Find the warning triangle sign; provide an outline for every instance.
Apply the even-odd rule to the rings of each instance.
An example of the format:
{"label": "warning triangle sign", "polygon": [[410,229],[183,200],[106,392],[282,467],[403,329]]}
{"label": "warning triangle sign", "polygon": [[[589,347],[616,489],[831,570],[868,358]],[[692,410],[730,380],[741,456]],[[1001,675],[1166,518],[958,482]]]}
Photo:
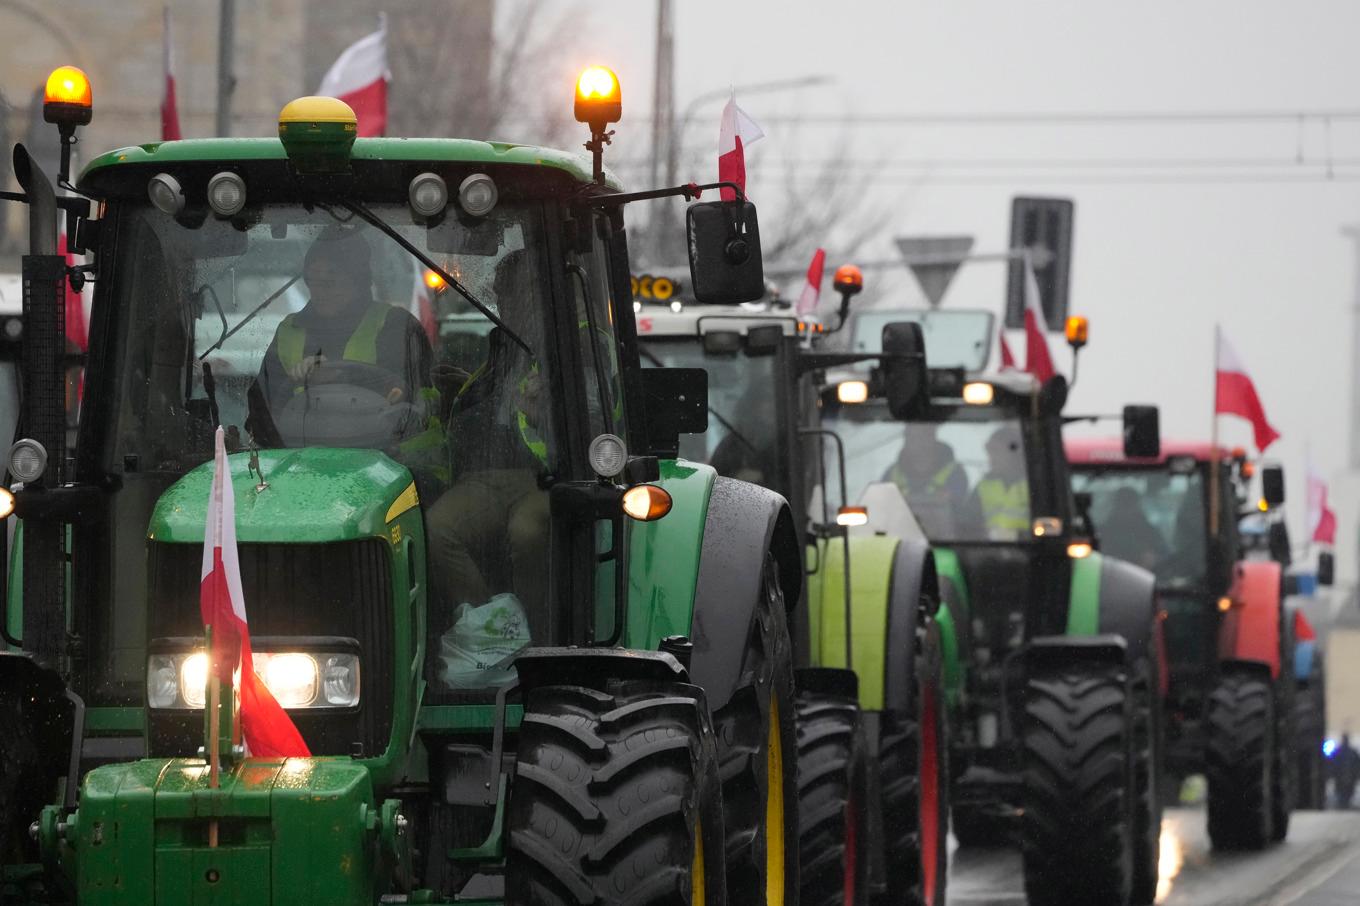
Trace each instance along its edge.
{"label": "warning triangle sign", "polygon": [[938,237],[899,237],[894,240],[900,252],[913,273],[932,308],[938,307],[951,281],[973,247],[974,238],[970,236],[942,236]]}

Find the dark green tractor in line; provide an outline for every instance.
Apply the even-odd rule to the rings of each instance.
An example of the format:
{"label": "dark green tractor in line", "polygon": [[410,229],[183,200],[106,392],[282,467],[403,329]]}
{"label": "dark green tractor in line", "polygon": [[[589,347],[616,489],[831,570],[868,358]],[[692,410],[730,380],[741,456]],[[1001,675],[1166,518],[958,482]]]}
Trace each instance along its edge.
{"label": "dark green tractor in line", "polygon": [[847,537],[847,525],[863,514],[827,510],[824,486],[844,482],[837,441],[820,424],[818,391],[825,368],[845,363],[847,356],[819,351],[824,325],[798,319],[787,305],[772,299],[738,309],[696,303],[682,281],[642,274],[638,279],[638,329],[643,360],[659,367],[701,368],[709,375],[709,432],[682,437],[681,452],[687,460],[707,462],[724,475],[757,483],[788,498],[808,555],[807,606],[799,608],[793,634],[800,667],[796,672],[801,805],[802,899],[803,904],[944,904],[946,887],[948,806],[945,659],[956,651],[942,652],[941,636],[950,634],[928,545],[895,537]]}
{"label": "dark green tractor in line", "polygon": [[[867,507],[868,524],[856,531],[925,538],[932,544],[945,604],[952,614],[963,677],[951,709],[952,827],[962,846],[1015,840],[1023,850],[1026,893],[1031,904],[1150,904],[1156,891],[1161,810],[1158,786],[1162,670],[1158,640],[1158,609],[1149,572],[1095,552],[1086,520],[1071,491],[1062,442],[1067,383],[1060,375],[1041,385],[1027,373],[984,371],[994,329],[987,312],[863,310],[851,327],[850,348],[858,352],[881,343],[886,354],[904,340],[894,334],[908,321],[923,332],[931,367],[916,362],[923,393],[904,397],[877,373],[841,373],[823,395],[823,422],[845,441],[850,502]],[[1136,444],[1156,443],[1155,410],[1131,406],[1126,436]]]}
{"label": "dark green tractor in line", "polygon": [[[207,139],[129,146],[94,159],[60,200],[21,147],[14,157],[33,229],[25,276],[22,414],[0,503],[19,520],[10,554],[0,657],[0,898],[4,903],[741,903],[783,904],[797,899],[798,788],[790,610],[802,597],[803,567],[795,517],[780,496],[677,458],[678,435],[706,428],[702,373],[639,367],[623,210],[628,203],[695,188],[623,194],[599,161],[620,108],[613,74],[593,69],[578,84],[577,117],[591,126],[594,161],[542,148],[464,140],[356,138],[353,112],[333,99],[303,99],[284,108],[278,139]],[[254,758],[239,747],[231,684],[223,685],[219,743],[206,741],[204,636],[199,607],[204,528],[216,426],[225,426],[243,588],[257,672],[301,732],[310,757]],[[750,204],[717,202],[688,209],[692,265],[704,299],[735,304],[762,293],[758,227]],[[60,285],[92,277],[97,290],[77,442],[65,444]],[[431,336],[404,310],[419,274],[489,326],[476,358]],[[90,113],[88,91],[46,106],[68,146]],[[73,271],[54,253],[57,213],[93,264]],[[367,305],[357,328],[338,330],[328,298]],[[203,755],[217,748],[223,761],[218,786]]]}

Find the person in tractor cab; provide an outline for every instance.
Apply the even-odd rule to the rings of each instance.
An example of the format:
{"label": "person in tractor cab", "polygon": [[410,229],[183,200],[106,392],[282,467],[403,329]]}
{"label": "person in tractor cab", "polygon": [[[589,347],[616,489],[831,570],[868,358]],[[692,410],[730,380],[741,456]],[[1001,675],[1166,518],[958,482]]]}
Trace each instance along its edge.
{"label": "person in tractor cab", "polygon": [[[545,572],[541,565],[548,557],[549,505],[544,483],[548,461],[545,391],[539,362],[497,327],[490,333],[488,358],[454,390],[448,418],[448,438],[453,478],[451,488],[428,509],[427,521],[434,593],[445,608],[455,613],[432,617],[432,626],[453,624],[441,641],[446,672],[439,678],[450,686],[477,685],[480,671],[472,666],[492,667],[486,660],[468,656],[467,643],[456,638],[483,612],[506,632],[516,631],[515,644],[496,648],[510,650],[547,635]],[[493,287],[498,313],[516,333],[527,336],[534,308],[532,269],[523,250],[510,251],[497,263]],[[458,378],[457,368],[447,368],[438,379],[448,387]]]}
{"label": "person in tractor cab", "polygon": [[1131,487],[1119,487],[1111,498],[1110,513],[1100,525],[1104,551],[1110,555],[1136,564],[1150,570],[1155,570],[1167,556],[1168,550],[1164,537],[1148,518],[1137,491]]}
{"label": "person in tractor cab", "polygon": [[902,448],[893,463],[884,473],[882,480],[896,485],[905,497],[914,515],[928,535],[935,537],[958,537],[960,526],[976,524],[980,519],[975,507],[970,507],[968,475],[956,458],[952,447],[938,438],[938,424],[921,422],[908,424],[905,428]]}
{"label": "person in tractor cab", "polygon": [[994,541],[1014,541],[1022,539],[1030,530],[1029,491],[1026,473],[1023,447],[1019,430],[1010,424],[994,431],[985,445],[990,468],[973,490],[972,503],[980,513],[987,537]]}
{"label": "person in tractor cab", "polygon": [[307,250],[303,265],[303,279],[310,297],[303,309],[284,317],[266,351],[254,386],[250,389],[247,429],[264,446],[284,446],[275,424],[292,399],[309,385],[332,383],[358,385],[381,395],[389,404],[414,403],[430,395],[432,351],[427,337],[418,320],[406,311],[373,299],[372,251],[367,241],[354,229],[335,225],[324,229]]}

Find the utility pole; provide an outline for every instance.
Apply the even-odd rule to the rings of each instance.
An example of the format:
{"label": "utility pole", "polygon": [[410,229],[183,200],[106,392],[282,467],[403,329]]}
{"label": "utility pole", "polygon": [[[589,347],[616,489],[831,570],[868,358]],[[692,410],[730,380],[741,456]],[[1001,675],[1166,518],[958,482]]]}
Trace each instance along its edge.
{"label": "utility pole", "polygon": [[235,82],[233,66],[234,48],[234,34],[235,0],[220,0],[219,37],[218,80],[216,119],[216,135],[220,137],[231,136],[231,105]]}
{"label": "utility pole", "polygon": [[[655,54],[652,143],[648,185],[658,187],[664,174],[666,179],[672,179],[677,141],[674,118],[674,50],[671,13],[672,7],[671,0],[658,0]],[[673,198],[659,199],[654,205],[648,238],[649,256],[653,262],[671,261],[679,257],[674,253],[676,212]],[[663,172],[663,161],[667,167]]]}

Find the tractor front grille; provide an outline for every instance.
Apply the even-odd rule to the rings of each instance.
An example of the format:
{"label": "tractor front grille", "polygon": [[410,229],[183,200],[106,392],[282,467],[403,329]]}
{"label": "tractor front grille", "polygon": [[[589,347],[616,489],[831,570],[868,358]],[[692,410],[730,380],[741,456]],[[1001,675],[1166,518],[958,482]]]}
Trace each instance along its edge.
{"label": "tractor front grille", "polygon": [[[245,602],[251,637],[343,637],[358,640],[361,660],[361,699],[357,708],[345,711],[290,711],[313,755],[381,755],[390,738],[394,685],[394,608],[390,553],[381,539],[324,543],[243,543],[238,545]],[[148,546],[149,621],[148,638],[203,637],[199,600],[202,545],[152,541]],[[149,751],[153,755],[193,755],[203,743],[202,714],[196,711],[152,711],[150,719]]]}

